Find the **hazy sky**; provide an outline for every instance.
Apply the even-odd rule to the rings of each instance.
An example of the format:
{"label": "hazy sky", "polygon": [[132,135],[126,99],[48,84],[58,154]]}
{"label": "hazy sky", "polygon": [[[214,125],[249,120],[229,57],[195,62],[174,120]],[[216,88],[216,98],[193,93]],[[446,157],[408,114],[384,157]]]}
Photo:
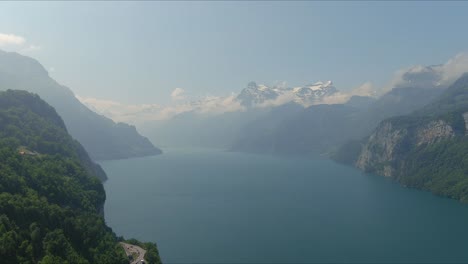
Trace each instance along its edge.
{"label": "hazy sky", "polygon": [[393,72],[401,68],[417,64],[429,65],[443,63],[458,53],[468,50],[468,2],[331,2],[184,2],[41,2],[0,2],[0,33],[21,36],[25,40],[0,45],[0,49],[15,50],[38,59],[59,82],[72,88],[78,95],[109,99],[129,103],[164,103],[169,101],[171,92],[176,88],[182,88],[191,96],[222,95],[240,91],[251,80],[261,83],[272,84],[278,81],[285,81],[292,86],[301,85],[321,80],[333,80],[338,89],[347,90],[368,81],[379,87],[389,81]]}

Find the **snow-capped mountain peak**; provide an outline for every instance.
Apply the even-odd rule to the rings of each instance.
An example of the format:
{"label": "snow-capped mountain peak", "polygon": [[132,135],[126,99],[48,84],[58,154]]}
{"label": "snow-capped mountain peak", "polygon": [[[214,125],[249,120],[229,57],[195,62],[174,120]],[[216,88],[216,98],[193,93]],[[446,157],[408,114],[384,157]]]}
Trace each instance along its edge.
{"label": "snow-capped mountain peak", "polygon": [[250,82],[241,92],[237,97],[237,100],[243,105],[249,107],[259,104],[269,100],[273,100],[277,98],[279,94],[277,92],[265,85],[258,85],[254,82]]}
{"label": "snow-capped mountain peak", "polygon": [[304,105],[311,105],[320,101],[326,96],[339,92],[333,85],[332,81],[320,82],[300,87],[289,88],[285,87],[269,87],[266,85],[258,85],[254,82],[250,82],[241,92],[236,99],[243,105],[249,107],[256,105],[262,104],[270,100],[274,100],[281,96],[288,98],[292,101]]}

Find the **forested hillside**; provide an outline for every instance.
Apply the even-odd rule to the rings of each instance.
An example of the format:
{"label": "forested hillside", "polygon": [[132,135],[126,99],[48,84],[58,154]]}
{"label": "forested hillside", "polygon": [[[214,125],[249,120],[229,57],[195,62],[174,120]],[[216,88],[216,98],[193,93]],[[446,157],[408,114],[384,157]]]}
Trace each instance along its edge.
{"label": "forested hillside", "polygon": [[69,136],[61,119],[54,110],[37,96],[24,91],[15,91],[0,92],[0,257],[1,263],[104,263],[115,264],[128,262],[125,252],[118,243],[118,238],[105,223],[102,211],[105,198],[105,192],[98,176],[102,179],[105,175],[101,168],[91,161],[80,144]]}

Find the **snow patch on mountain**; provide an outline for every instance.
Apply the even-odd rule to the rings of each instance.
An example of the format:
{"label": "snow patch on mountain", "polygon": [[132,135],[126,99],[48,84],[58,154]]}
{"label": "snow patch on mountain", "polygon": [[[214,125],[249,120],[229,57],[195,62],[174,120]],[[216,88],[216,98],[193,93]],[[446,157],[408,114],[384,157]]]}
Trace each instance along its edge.
{"label": "snow patch on mountain", "polygon": [[326,82],[316,82],[316,83],[304,86],[291,88],[287,87],[269,87],[265,85],[258,85],[254,82],[250,82],[241,92],[237,97],[237,100],[243,105],[247,107],[262,107],[274,105],[278,105],[290,102],[294,102],[304,106],[308,106],[319,103],[325,99],[325,97],[330,96],[338,92],[338,91],[333,85],[332,81],[328,81]]}

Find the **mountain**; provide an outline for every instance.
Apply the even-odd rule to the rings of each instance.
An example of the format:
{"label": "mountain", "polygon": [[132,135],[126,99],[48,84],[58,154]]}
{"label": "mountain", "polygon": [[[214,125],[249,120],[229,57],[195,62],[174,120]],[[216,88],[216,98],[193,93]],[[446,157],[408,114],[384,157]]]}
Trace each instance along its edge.
{"label": "mountain", "polygon": [[249,82],[247,87],[242,90],[237,97],[237,100],[241,102],[241,105],[248,107],[250,107],[266,102],[264,101],[272,100],[276,99],[280,94],[280,89],[273,89],[268,87],[264,85],[258,85],[254,82]]}
{"label": "mountain", "polygon": [[277,107],[273,109],[266,115],[252,122],[243,129],[242,133],[234,143],[231,149],[235,151],[279,154],[294,155],[304,155],[326,151],[332,146],[339,145],[352,138],[356,137],[362,133],[359,126],[354,126],[360,109],[341,104],[333,105],[314,105],[304,109],[304,108],[296,104],[290,104]]}
{"label": "mountain", "polygon": [[107,178],[105,173],[100,166],[96,164],[91,160],[83,147],[69,136],[64,123],[53,108],[43,101],[36,95],[32,95],[25,91],[16,91],[8,90],[5,92],[0,92],[0,109],[2,113],[0,121],[0,135],[4,144],[11,147],[18,147],[22,146],[44,154],[59,154],[65,157],[77,159],[84,168],[91,174],[103,181]]}
{"label": "mountain", "polygon": [[370,105],[367,112],[363,112],[362,119],[367,121],[369,132],[376,127],[379,122],[390,117],[408,114],[428,104],[440,95],[446,88],[442,87],[429,87],[423,88],[418,85],[414,86],[402,87],[396,87],[383,95]]}
{"label": "mountain", "polygon": [[[83,147],[68,134],[64,123],[53,108],[37,96],[24,91],[8,91],[0,92],[0,165],[0,255],[1,263],[9,264],[18,263],[97,263],[120,264],[129,263],[124,251],[118,243],[119,239],[106,224],[102,212],[106,195],[102,184],[98,177],[102,179],[105,175],[100,167],[92,162]],[[152,253],[147,257],[152,259],[152,263],[161,262],[155,244],[149,247]]]}
{"label": "mountain", "polygon": [[320,102],[324,98],[332,95],[337,93],[338,91],[333,85],[331,81],[324,82],[326,83],[321,82],[317,82],[313,84],[300,87],[292,88],[291,90],[294,96],[294,102],[304,105],[311,105]]}
{"label": "mountain", "polygon": [[[239,135],[231,146],[231,150],[248,152],[286,154],[291,155],[303,155],[309,153],[319,153],[331,151],[348,141],[358,140],[370,134],[381,121],[390,117],[407,114],[429,103],[445,90],[440,87],[422,88],[418,87],[396,87],[377,99],[364,96],[352,96],[345,104],[322,104],[314,105],[304,108],[296,100],[304,101],[298,97],[292,102],[298,107],[284,106],[275,107],[266,114],[260,116],[241,129]],[[334,94],[336,90],[331,86],[331,82],[319,83],[315,86],[307,86],[309,90],[313,92],[314,96],[309,96],[307,100],[311,100]],[[300,89],[296,88],[291,89],[299,94],[305,94],[301,92],[304,87]]]}
{"label": "mountain", "polygon": [[[218,97],[208,98],[199,101],[185,102],[183,107],[187,110],[166,120],[147,121],[138,127],[150,137],[152,141],[161,145],[183,147],[209,147],[235,149],[240,150],[244,148],[249,148],[248,142],[241,142],[243,133],[252,136],[252,144],[255,137],[265,139],[262,126],[267,126],[270,131],[284,119],[290,116],[290,111],[303,110],[305,105],[309,105],[337,92],[331,81],[323,83],[319,82],[301,87],[291,88],[274,86],[258,85],[254,82],[250,82],[238,95],[225,98]],[[234,142],[238,142],[243,145],[232,148]],[[254,147],[249,149],[253,151]]]}
{"label": "mountain", "polygon": [[38,94],[46,101],[55,108],[64,121],[69,133],[81,143],[88,152],[92,159],[97,160],[117,159],[160,154],[161,152],[158,148],[154,147],[150,141],[138,133],[135,127],[122,123],[116,123],[109,119],[90,110],[78,100],[70,89],[59,84],[50,77],[42,65],[34,59],[15,53],[0,51],[0,90],[12,89],[25,90]]}
{"label": "mountain", "polygon": [[249,122],[265,112],[261,109],[250,109],[245,111],[228,112],[220,114],[212,115],[200,114],[192,111],[180,114],[168,120],[146,122],[139,126],[142,132],[149,135],[150,139],[154,142],[162,146],[181,147],[198,147],[221,148],[225,149],[230,147],[242,128]]}
{"label": "mountain", "polygon": [[256,118],[245,124],[239,129],[237,134],[233,141],[231,141],[230,151],[261,153],[270,153],[275,152],[274,146],[274,142],[278,128],[284,121],[300,113],[304,109],[302,106],[295,103],[288,103],[273,108],[269,111],[265,111]]}
{"label": "mountain", "polygon": [[318,82],[313,84],[300,87],[291,88],[287,87],[269,87],[265,85],[258,85],[254,82],[250,82],[239,94],[236,99],[245,107],[251,107],[261,105],[269,101],[273,101],[277,99],[284,99],[284,102],[279,102],[279,104],[290,102],[294,102],[303,105],[311,105],[320,101],[327,96],[337,93],[338,91],[333,85],[331,81],[324,82]]}
{"label": "mountain", "polygon": [[[393,178],[405,186],[429,190],[433,193],[468,202],[468,74],[464,74],[432,102],[410,114],[391,118],[382,121],[374,131],[360,145],[356,144],[350,149],[340,149],[341,157],[348,157],[347,161],[364,171]],[[354,156],[345,154],[347,152],[357,154]]]}
{"label": "mountain", "polygon": [[373,97],[367,96],[361,96],[353,95],[355,96],[351,96],[349,100],[344,104],[355,108],[363,109],[367,109],[371,107],[376,101],[377,99]]}

